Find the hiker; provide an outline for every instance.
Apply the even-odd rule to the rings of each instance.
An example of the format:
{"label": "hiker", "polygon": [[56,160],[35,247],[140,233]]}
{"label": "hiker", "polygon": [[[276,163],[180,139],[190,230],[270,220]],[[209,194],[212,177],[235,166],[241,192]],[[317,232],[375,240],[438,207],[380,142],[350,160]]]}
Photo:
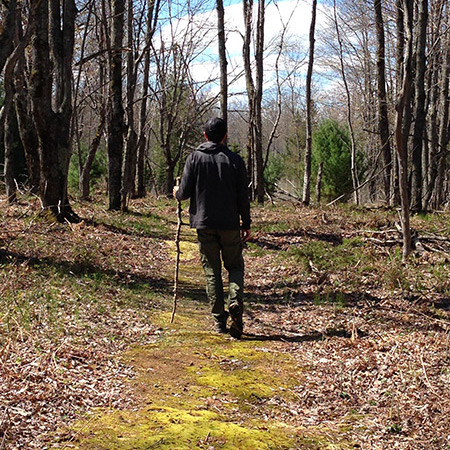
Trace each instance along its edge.
{"label": "hiker", "polygon": [[[226,334],[228,315],[231,319],[229,334],[238,339],[242,336],[243,326],[242,318],[243,306],[244,265],[242,252],[243,244],[251,237],[250,226],[251,222],[246,169],[243,159],[224,144],[227,134],[227,124],[220,118],[214,118],[207,121],[204,127],[204,136],[206,141],[187,157],[180,186],[173,189],[174,196],[180,201],[190,199],[190,227],[196,228],[202,264],[205,274],[207,295],[212,304],[215,331]],[[222,277],[222,261],[229,275],[228,313],[225,306]]]}

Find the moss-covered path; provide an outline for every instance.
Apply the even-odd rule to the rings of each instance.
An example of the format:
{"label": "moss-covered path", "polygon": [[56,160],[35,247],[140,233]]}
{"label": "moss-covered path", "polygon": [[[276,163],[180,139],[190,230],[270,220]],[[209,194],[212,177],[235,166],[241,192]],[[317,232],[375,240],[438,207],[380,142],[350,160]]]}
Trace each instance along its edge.
{"label": "moss-covered path", "polygon": [[[202,282],[196,247],[191,234],[182,244],[182,259],[180,275],[181,289],[185,295],[180,298],[178,310],[174,323],[170,325],[170,312],[154,311],[150,320],[159,327],[159,333],[154,344],[132,347],[122,357],[122,362],[134,368],[138,376],[131,381],[135,397],[139,399],[136,406],[130,410],[96,409],[82,421],[77,421],[71,430],[72,439],[63,448],[106,450],[159,449],[163,450],[212,449],[234,450],[354,448],[328,429],[311,426],[306,430],[283,419],[289,417],[290,413],[286,406],[295,400],[295,387],[302,381],[302,367],[287,353],[273,342],[260,340],[255,336],[245,336],[239,341],[211,332],[211,319],[207,304],[193,298],[202,291]],[[167,250],[173,254],[173,243],[166,241]]]}

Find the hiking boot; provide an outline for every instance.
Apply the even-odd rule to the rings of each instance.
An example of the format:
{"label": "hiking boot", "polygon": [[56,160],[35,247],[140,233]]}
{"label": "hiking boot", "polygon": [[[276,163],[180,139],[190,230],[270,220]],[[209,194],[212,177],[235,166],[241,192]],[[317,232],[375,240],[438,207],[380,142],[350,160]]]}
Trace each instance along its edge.
{"label": "hiking boot", "polygon": [[229,310],[231,320],[231,324],[229,332],[232,337],[236,339],[240,339],[242,335],[243,331],[243,327],[242,314],[241,309],[239,304],[230,305]]}
{"label": "hiking boot", "polygon": [[228,330],[227,329],[226,322],[224,322],[216,321],[214,324],[214,330],[216,333],[223,334],[227,333]]}

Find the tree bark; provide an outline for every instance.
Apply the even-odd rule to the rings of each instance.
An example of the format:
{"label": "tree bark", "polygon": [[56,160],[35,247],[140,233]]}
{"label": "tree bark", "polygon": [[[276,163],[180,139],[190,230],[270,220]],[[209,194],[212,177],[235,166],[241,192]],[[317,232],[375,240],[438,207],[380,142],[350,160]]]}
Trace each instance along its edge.
{"label": "tree bark", "polygon": [[254,113],[255,111],[255,132],[255,151],[254,149],[256,168],[256,190],[258,203],[263,204],[265,195],[264,176],[263,143],[262,142],[263,135],[262,124],[262,109],[263,87],[263,62],[264,40],[265,5],[265,0],[258,0],[258,17],[257,22],[256,45],[255,55],[256,65],[256,80],[255,105]]}
{"label": "tree bark", "polygon": [[316,16],[317,0],[313,0],[312,9],[312,15],[309,36],[309,57],[306,84],[306,145],[304,159],[304,177],[302,201],[304,205],[310,205],[311,187],[311,167],[312,145],[312,97],[311,92],[312,78],[314,59],[315,33]]}
{"label": "tree bark", "polygon": [[[62,17],[59,0],[33,0],[32,5],[37,6],[35,10],[36,17],[33,40],[32,73],[31,77],[33,112],[39,143],[41,177],[40,194],[43,207],[48,210],[59,221],[76,221],[80,219],[73,212],[68,201],[67,190],[67,179],[71,150],[70,128],[72,113],[72,63],[74,43],[74,28],[76,13],[76,8],[73,0],[68,0],[64,3]],[[54,67],[55,78],[49,77]],[[53,102],[55,107],[53,111]]]}
{"label": "tree bark", "polygon": [[320,204],[321,200],[321,188],[322,184],[323,168],[323,162],[322,160],[319,164],[317,176],[316,185],[316,200],[317,204]]}
{"label": "tree bark", "polygon": [[[428,152],[426,156],[427,164],[423,166],[425,193],[423,203],[424,210],[430,209],[430,202],[434,189],[437,172],[437,159],[439,143],[439,131],[438,114],[440,98],[444,92],[446,84],[444,72],[448,70],[448,65],[450,61],[448,57],[449,52],[441,49],[441,52],[433,52],[432,61],[430,65],[432,67],[428,76],[429,79],[428,86],[431,86],[431,91],[429,95],[429,102],[428,111],[429,115],[428,122],[428,128],[427,132],[429,141],[427,148]],[[441,68],[441,58],[442,52],[444,53],[443,58],[448,62]]]}
{"label": "tree bark", "polygon": [[[450,140],[450,122],[449,118],[450,100],[450,89],[449,85],[450,81],[450,36],[448,36],[445,54],[446,62],[442,77],[441,104],[441,113],[439,135],[439,151],[436,155],[435,162],[435,171],[436,179],[434,185],[434,205],[435,209],[440,209],[444,201],[444,186],[445,176],[447,172],[448,148]],[[450,15],[449,17],[449,24],[450,22]]]}
{"label": "tree bark", "polygon": [[[21,52],[17,62],[14,79],[14,88],[15,92],[14,99],[14,104],[20,138],[24,150],[28,175],[28,188],[32,194],[39,194],[40,178],[40,163],[38,137],[32,115],[32,108],[29,81],[26,75],[26,66],[25,53]],[[21,17],[17,17],[19,40],[23,42],[24,38],[21,22]]]}
{"label": "tree bark", "polygon": [[218,23],[218,49],[219,55],[220,77],[220,109],[222,118],[227,124],[228,120],[228,104],[227,100],[228,94],[227,66],[226,49],[226,41],[224,21],[224,11],[223,0],[216,0],[216,4]]}
{"label": "tree bark", "polygon": [[15,176],[15,158],[17,154],[17,146],[16,135],[13,131],[14,125],[13,126],[15,110],[11,104],[5,114],[5,120],[4,143],[5,148],[4,163],[4,169],[6,192],[7,200],[9,204],[16,202],[17,198],[17,188]]}
{"label": "tree bark", "polygon": [[250,198],[254,200],[254,195],[256,182],[255,171],[255,160],[254,156],[255,140],[254,129],[255,105],[254,100],[256,91],[252,73],[251,62],[251,56],[250,48],[252,32],[253,0],[243,0],[243,9],[245,29],[243,47],[243,57],[248,103],[248,120],[247,143],[247,171],[250,183]]}
{"label": "tree bark", "polygon": [[124,0],[112,0],[112,13],[113,17],[112,26],[110,65],[110,81],[109,85],[111,106],[108,121],[107,143],[108,159],[108,183],[109,205],[109,210],[120,210],[121,206],[122,170],[122,165],[124,144],[123,140],[124,134],[124,112],[122,100],[122,44],[124,28],[124,24],[125,4]]}
{"label": "tree bark", "polygon": [[135,64],[133,26],[133,17],[134,15],[133,0],[127,0],[127,43],[128,47],[127,60],[127,73],[126,106],[127,126],[128,130],[126,139],[125,154],[123,172],[123,184],[121,192],[121,210],[125,212],[128,208],[128,203],[133,191],[135,174],[136,174],[137,148],[137,134],[135,130],[134,109],[134,99],[136,87],[137,76]]}
{"label": "tree bark", "polygon": [[17,0],[10,0],[7,2],[1,2],[0,10],[4,18],[3,21],[3,26],[0,33],[0,73],[1,73],[6,63],[7,59],[14,50],[14,38],[16,23]]}
{"label": "tree bark", "polygon": [[91,171],[97,150],[98,150],[105,127],[106,119],[104,111],[100,111],[100,122],[96,131],[95,136],[91,144],[85,161],[81,169],[79,182],[80,194],[82,200],[87,200],[90,196],[90,185]]}
{"label": "tree bark", "polygon": [[404,17],[405,25],[404,29],[405,35],[405,53],[402,57],[401,86],[396,106],[396,118],[395,131],[396,145],[399,167],[399,183],[401,206],[401,222],[403,238],[403,261],[406,261],[411,251],[411,241],[410,218],[407,173],[407,140],[409,132],[407,110],[411,100],[412,70],[412,31],[413,27],[412,22],[412,1],[408,0],[402,0],[400,6],[405,13]]}
{"label": "tree bark", "polygon": [[376,22],[377,42],[377,77],[378,87],[377,91],[378,97],[378,129],[384,164],[387,168],[383,176],[384,200],[389,205],[391,186],[391,165],[392,159],[391,155],[390,136],[386,88],[385,47],[384,25],[381,0],[374,0],[374,5]]}
{"label": "tree bark", "polygon": [[426,55],[425,56],[428,18],[428,0],[420,0],[419,5],[417,27],[415,73],[415,116],[414,131],[412,145],[412,167],[411,190],[411,209],[415,211],[422,211],[422,158],[423,140],[426,123],[426,117],[425,102],[426,98],[425,85]]}

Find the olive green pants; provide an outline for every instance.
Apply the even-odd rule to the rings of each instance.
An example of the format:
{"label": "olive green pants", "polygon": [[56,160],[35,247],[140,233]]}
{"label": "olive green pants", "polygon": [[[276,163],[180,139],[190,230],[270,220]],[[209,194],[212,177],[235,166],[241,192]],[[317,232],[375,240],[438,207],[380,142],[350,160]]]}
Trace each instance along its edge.
{"label": "olive green pants", "polygon": [[241,239],[240,230],[197,229],[197,232],[201,259],[206,279],[206,290],[208,298],[212,305],[212,313],[216,321],[224,323],[229,315],[225,308],[222,274],[222,262],[229,275],[228,294],[228,306],[238,304],[242,314],[243,308],[244,266],[244,262],[242,252],[243,245]]}

